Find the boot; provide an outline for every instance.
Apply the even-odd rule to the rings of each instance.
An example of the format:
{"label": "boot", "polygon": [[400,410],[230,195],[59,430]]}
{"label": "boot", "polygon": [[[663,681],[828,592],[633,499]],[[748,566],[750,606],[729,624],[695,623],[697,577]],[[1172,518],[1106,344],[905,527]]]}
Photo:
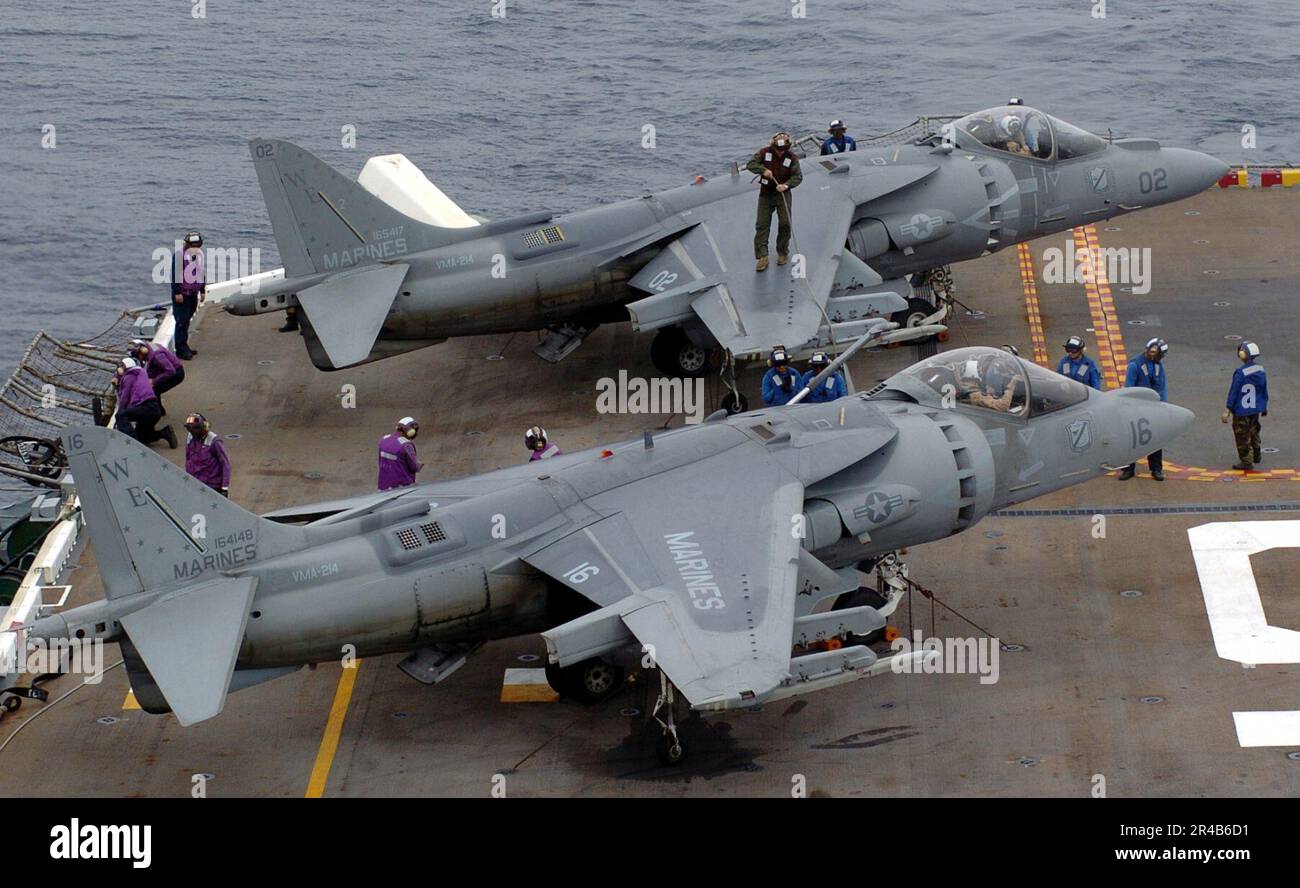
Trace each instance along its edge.
{"label": "boot", "polygon": [[1132,466],[1128,466],[1123,469],[1118,477],[1119,480],[1124,481],[1132,479],[1135,475],[1135,468]]}
{"label": "boot", "polygon": [[1253,463],[1258,464],[1262,462],[1262,453],[1260,449],[1253,449]]}
{"label": "boot", "polygon": [[783,266],[787,264],[789,259],[788,254],[778,254],[778,258],[777,262],[778,266]]}
{"label": "boot", "polygon": [[769,263],[768,256],[758,257],[756,264],[756,272],[760,272],[765,271],[768,267]]}
{"label": "boot", "polygon": [[1162,482],[1166,479],[1163,470],[1156,470],[1151,472],[1152,477],[1154,481]]}
{"label": "boot", "polygon": [[167,441],[170,449],[174,450],[178,448],[178,443],[176,435],[172,426],[168,425],[162,431],[162,438]]}
{"label": "boot", "polygon": [[1251,463],[1239,462],[1230,467],[1234,470],[1245,472],[1249,472],[1253,469],[1253,465]]}

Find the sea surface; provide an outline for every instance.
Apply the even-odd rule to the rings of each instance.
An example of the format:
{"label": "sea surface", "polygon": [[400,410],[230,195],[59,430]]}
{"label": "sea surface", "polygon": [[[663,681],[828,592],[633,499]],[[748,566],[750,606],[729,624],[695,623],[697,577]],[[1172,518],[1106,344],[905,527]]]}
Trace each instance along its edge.
{"label": "sea surface", "polygon": [[[351,177],[374,154],[403,152],[466,210],[494,219],[544,208],[562,212],[676,185],[749,154],[776,130],[817,131],[838,115],[857,136],[896,129],[923,115],[957,114],[1003,103],[1010,95],[1100,134],[1153,136],[1168,145],[1201,148],[1232,162],[1300,162],[1297,86],[1300,81],[1300,4],[1295,0],[1146,2],[1111,0],[1098,19],[1099,0],[906,0],[694,0],[597,1],[528,0],[437,2],[115,0],[103,3],[0,0],[0,372],[7,373],[39,328],[68,339],[93,335],[126,308],[164,301],[165,289],[153,281],[155,251],[196,227],[211,246],[258,249],[262,270],[280,265],[245,142],[252,137],[281,137],[304,146]],[[1245,125],[1255,127],[1256,147],[1241,146]],[[356,147],[342,144],[350,126]],[[652,126],[654,148],[642,147]]]}

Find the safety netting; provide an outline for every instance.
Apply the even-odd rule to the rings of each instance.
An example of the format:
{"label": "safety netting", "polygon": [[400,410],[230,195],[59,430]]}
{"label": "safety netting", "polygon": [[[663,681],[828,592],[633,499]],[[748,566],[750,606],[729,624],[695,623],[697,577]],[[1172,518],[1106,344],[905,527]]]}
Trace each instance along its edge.
{"label": "safety netting", "polygon": [[157,314],[148,309],[124,311],[107,330],[78,343],[59,340],[42,331],[33,340],[7,382],[0,389],[0,504],[31,494],[35,487],[52,486],[61,473],[62,454],[57,445],[60,434],[67,426],[95,424],[95,399],[111,405],[111,378],[118,362],[123,358],[130,340],[141,336],[139,319]]}

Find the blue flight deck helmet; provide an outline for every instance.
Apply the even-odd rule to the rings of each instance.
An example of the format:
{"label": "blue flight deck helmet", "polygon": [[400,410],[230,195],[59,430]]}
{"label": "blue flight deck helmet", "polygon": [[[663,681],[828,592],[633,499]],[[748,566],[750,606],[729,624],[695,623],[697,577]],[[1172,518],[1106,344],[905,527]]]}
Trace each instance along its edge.
{"label": "blue flight deck helmet", "polygon": [[183,240],[185,247],[201,247],[203,243],[202,235],[197,231],[192,230],[186,234]]}
{"label": "blue flight deck helmet", "polygon": [[1071,335],[1064,344],[1064,347],[1067,352],[1076,351],[1082,351],[1085,347],[1084,341],[1081,336]]}
{"label": "blue flight deck helmet", "polygon": [[1259,346],[1254,341],[1243,341],[1238,347],[1238,354],[1245,354],[1247,360],[1259,357],[1261,352]]}
{"label": "blue flight deck helmet", "polygon": [[789,356],[783,345],[778,345],[773,348],[769,361],[769,364],[774,367],[789,364]]}
{"label": "blue flight deck helmet", "polygon": [[815,351],[810,358],[810,366],[820,369],[829,365],[830,361],[829,357],[825,351]]}

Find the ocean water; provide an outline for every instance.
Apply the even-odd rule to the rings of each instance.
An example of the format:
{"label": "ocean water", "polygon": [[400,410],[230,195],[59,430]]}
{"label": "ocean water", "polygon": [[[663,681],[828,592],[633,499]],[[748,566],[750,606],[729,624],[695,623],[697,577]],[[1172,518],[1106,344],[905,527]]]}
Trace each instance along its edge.
{"label": "ocean water", "polygon": [[[803,132],[843,116],[855,135],[891,131],[922,115],[964,113],[1021,96],[1028,103],[1097,132],[1158,137],[1166,144],[1208,150],[1230,162],[1300,162],[1296,93],[1300,4],[1293,0],[1144,2],[1108,0],[1105,19],[1093,18],[1094,0],[805,0],[801,19],[792,0],[505,1],[505,18],[493,18],[494,0],[403,2],[211,0],[197,19],[193,0],[117,0],[107,3],[0,0],[0,366],[6,374],[38,328],[69,339],[97,333],[124,308],[163,301],[165,288],[152,282],[154,251],[195,227],[212,246],[258,249],[263,270],[280,265],[245,142],[257,136],[294,140],[350,176],[373,154],[403,152],[466,210],[493,218],[546,208],[561,212],[679,184],[747,154],[779,128]],[[1240,129],[1255,126],[1258,146],[1244,150]],[[342,146],[344,127],[355,127],[356,148]],[[41,145],[45,126],[54,126],[55,147]],[[646,126],[654,127],[655,147],[641,147]]]}

